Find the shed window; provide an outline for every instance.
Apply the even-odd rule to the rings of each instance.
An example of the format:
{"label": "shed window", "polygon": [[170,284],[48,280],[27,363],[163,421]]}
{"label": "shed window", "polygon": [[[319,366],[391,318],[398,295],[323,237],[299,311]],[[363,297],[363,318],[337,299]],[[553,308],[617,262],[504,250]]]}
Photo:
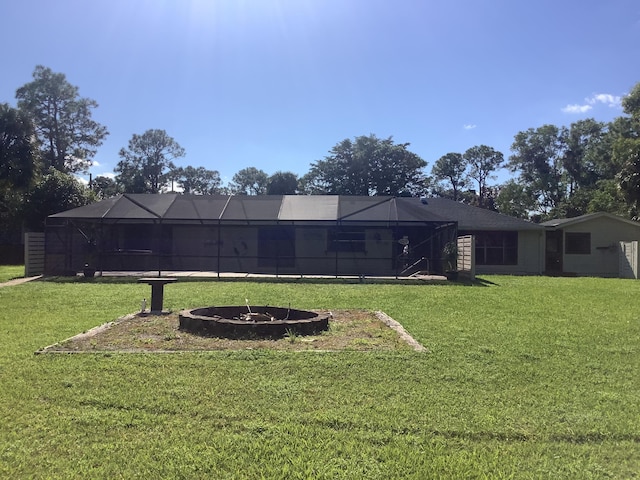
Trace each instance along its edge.
{"label": "shed window", "polygon": [[331,252],[365,252],[366,249],[365,234],[364,228],[350,228],[348,229],[334,229],[329,231],[327,240],[328,240],[327,250]]}
{"label": "shed window", "polygon": [[487,231],[485,232],[474,232],[476,239],[476,265],[516,265],[518,257],[518,232],[498,231]]}
{"label": "shed window", "polygon": [[589,232],[566,232],[565,235],[565,254],[587,254],[587,255],[591,253],[591,240]]}

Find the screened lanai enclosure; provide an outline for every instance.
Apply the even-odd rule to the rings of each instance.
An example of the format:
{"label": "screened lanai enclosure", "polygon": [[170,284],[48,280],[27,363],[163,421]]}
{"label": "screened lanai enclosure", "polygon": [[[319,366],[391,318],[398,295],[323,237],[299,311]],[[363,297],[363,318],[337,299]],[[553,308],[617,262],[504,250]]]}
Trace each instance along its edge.
{"label": "screened lanai enclosure", "polygon": [[317,196],[272,195],[264,196],[211,196],[168,194],[124,194],[89,205],[53,215],[47,219],[45,273],[50,275],[75,274],[88,264],[98,271],[192,271],[310,275],[407,276],[417,272],[442,273],[442,247],[457,238],[457,222],[440,217],[427,202],[418,198],[389,197]]}

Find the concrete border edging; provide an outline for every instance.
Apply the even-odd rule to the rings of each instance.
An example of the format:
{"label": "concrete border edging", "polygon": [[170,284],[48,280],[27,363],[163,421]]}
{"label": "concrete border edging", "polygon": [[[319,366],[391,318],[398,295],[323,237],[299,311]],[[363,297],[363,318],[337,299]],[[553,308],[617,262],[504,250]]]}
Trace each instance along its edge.
{"label": "concrete border edging", "polygon": [[385,313],[381,311],[375,311],[374,313],[378,319],[397,332],[400,337],[417,352],[423,352],[430,353],[430,351],[425,347],[418,342],[410,335],[408,333],[401,324],[389,316]]}

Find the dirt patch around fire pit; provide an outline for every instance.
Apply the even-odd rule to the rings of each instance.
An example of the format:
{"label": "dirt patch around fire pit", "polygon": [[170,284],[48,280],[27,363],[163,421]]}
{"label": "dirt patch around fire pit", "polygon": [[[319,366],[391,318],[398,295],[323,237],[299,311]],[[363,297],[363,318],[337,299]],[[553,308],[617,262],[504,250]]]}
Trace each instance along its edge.
{"label": "dirt patch around fire pit", "polygon": [[44,348],[35,353],[125,352],[167,352],[265,349],[291,351],[425,351],[427,350],[410,337],[399,324],[382,312],[375,312],[367,310],[335,310],[331,312],[329,330],[315,335],[297,335],[293,333],[278,339],[258,339],[240,340],[202,336],[188,332],[179,329],[178,312],[160,315],[144,314],[132,314],[100,326],[53,345]]}

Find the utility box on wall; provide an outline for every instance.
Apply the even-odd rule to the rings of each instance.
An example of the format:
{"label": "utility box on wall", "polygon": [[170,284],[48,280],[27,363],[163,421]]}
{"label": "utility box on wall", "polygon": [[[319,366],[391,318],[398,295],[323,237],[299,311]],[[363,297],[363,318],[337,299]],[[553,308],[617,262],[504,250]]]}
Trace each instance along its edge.
{"label": "utility box on wall", "polygon": [[629,278],[638,279],[639,268],[638,267],[638,241],[629,241],[631,242],[619,241],[619,278]]}

